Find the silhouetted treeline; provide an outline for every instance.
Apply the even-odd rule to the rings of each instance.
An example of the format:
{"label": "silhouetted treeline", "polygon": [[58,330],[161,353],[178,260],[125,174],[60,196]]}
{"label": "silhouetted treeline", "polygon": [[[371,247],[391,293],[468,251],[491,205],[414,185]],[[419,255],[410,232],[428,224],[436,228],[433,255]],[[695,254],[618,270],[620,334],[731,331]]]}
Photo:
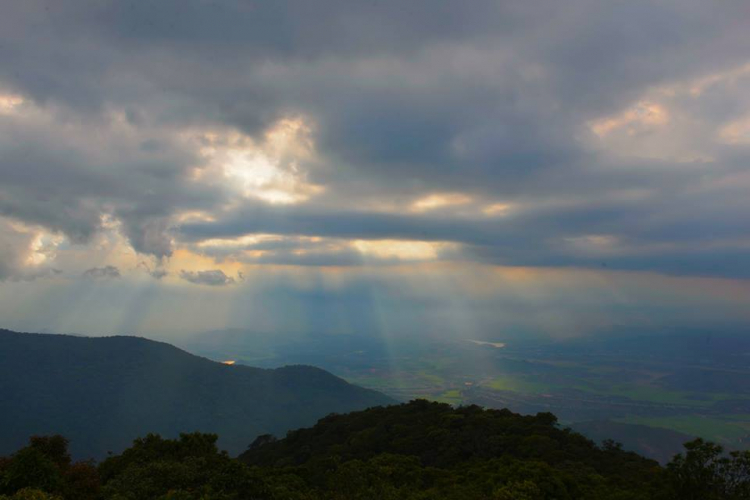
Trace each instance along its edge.
{"label": "silhouetted treeline", "polygon": [[97,464],[71,461],[65,439],[59,436],[31,438],[28,446],[0,461],[0,498],[19,500],[92,500],[99,499],[126,500],[418,500],[437,499],[466,500],[607,500],[727,500],[750,499],[750,452],[734,452],[726,456],[718,445],[698,440],[693,441],[665,467],[622,448],[611,440],[600,447],[577,433],[559,428],[552,413],[523,416],[504,410],[485,410],[476,406],[453,408],[449,405],[419,400],[406,404],[326,417],[313,427],[290,432],[284,440],[261,435],[238,460],[217,449],[217,435],[193,433],[172,441],[153,434],[135,441],[130,448]]}

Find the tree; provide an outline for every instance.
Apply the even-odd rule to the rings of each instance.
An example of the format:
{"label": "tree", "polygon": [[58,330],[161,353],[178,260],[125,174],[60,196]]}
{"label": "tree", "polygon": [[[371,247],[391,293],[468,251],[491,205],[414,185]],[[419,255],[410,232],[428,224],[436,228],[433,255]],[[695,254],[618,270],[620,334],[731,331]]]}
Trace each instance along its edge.
{"label": "tree", "polygon": [[88,462],[71,463],[71,458],[68,452],[68,440],[61,436],[31,436],[28,445],[9,458],[0,460],[0,493],[11,495],[13,500],[29,500],[59,498],[74,500],[96,500],[99,496],[99,477],[95,466]]}
{"label": "tree", "polygon": [[735,452],[725,455],[722,446],[698,438],[685,444],[686,454],[679,454],[666,466],[676,498],[683,500],[745,500],[750,499],[750,452]]}
{"label": "tree", "polygon": [[177,440],[166,439],[154,434],[135,440],[133,446],[118,456],[108,458],[98,467],[104,484],[103,493],[105,498],[136,500],[162,499],[167,500],[221,500],[239,498],[267,498],[264,481],[245,465],[231,458],[216,447],[217,436],[213,434],[192,433],[182,434]]}
{"label": "tree", "polygon": [[50,494],[45,492],[38,489],[29,488],[25,488],[20,490],[10,497],[2,495],[0,495],[0,500],[62,500],[61,497]]}

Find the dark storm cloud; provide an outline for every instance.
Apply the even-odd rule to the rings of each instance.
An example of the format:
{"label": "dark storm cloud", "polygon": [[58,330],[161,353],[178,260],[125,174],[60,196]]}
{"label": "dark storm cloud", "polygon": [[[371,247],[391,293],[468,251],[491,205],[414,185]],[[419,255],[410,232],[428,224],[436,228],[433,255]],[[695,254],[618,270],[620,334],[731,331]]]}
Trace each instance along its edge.
{"label": "dark storm cloud", "polygon": [[[750,47],[746,31],[750,10],[743,2],[706,3],[698,0],[657,2],[542,1],[410,2],[278,1],[54,2],[32,0],[5,6],[0,24],[0,88],[19,93],[54,115],[50,122],[0,120],[0,214],[64,232],[72,241],[85,242],[103,226],[102,215],[116,218],[134,250],[161,258],[171,256],[175,244],[256,233],[344,238],[450,241],[462,244],[464,258],[509,264],[611,266],[619,268],[745,276],[748,263],[742,252],[750,231],[742,216],[750,206],[740,187],[722,181],[745,172],[750,155],[739,147],[711,142],[716,130],[694,132],[713,161],[685,166],[672,159],[631,160],[625,154],[591,147],[586,141],[588,121],[617,113],[657,86],[728,70],[746,62]],[[204,161],[174,138],[190,127],[233,126],[258,137],[282,116],[303,116],[311,121],[318,160],[300,166],[311,181],[326,187],[325,197],[297,207],[275,207],[249,202],[227,209],[222,189],[190,181],[192,168]],[[438,191],[460,191],[481,199],[520,203],[519,213],[503,218],[368,212],[359,203],[387,197],[407,200]],[[741,82],[729,91],[712,93],[680,104],[692,117],[715,127],[748,111]],[[570,249],[567,245],[593,235],[612,235],[623,248],[617,251]],[[188,210],[216,211],[216,221],[175,227],[174,214]],[[306,257],[309,262],[355,262],[357,257],[339,249],[339,255]],[[113,109],[121,112],[131,132],[126,134],[106,121]],[[268,261],[303,260],[279,247]],[[639,198],[622,198],[626,190],[649,191]]]}

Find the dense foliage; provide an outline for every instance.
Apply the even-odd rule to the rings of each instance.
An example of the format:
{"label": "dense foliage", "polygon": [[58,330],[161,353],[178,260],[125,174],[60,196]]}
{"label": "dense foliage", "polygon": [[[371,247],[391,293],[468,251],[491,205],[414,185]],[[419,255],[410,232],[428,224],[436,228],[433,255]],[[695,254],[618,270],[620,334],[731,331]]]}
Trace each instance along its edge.
{"label": "dense foliage", "polygon": [[26,334],[0,330],[0,401],[4,402],[0,416],[0,455],[21,448],[29,435],[60,434],[71,440],[71,455],[81,458],[105,458],[109,451],[120,452],[137,437],[150,432],[173,437],[181,432],[198,430],[219,434],[223,448],[237,454],[260,433],[282,434],[289,430],[312,424],[331,411],[345,412],[393,402],[384,395],[352,385],[328,372],[308,366],[292,366],[271,370],[240,366],[229,366],[192,355],[171,345],[134,337],[87,338],[63,335]]}
{"label": "dense foliage", "polygon": [[601,449],[580,435],[558,427],[554,415],[521,416],[505,410],[484,410],[475,406],[454,409],[444,404],[416,401],[406,404],[326,417],[311,428],[290,432],[283,440],[261,435],[238,460],[217,449],[217,435],[193,433],[172,441],[153,434],[136,440],[129,449],[98,464],[71,461],[64,437],[34,437],[26,447],[0,462],[0,499],[27,500],[369,500],[373,499],[538,500],[592,499],[733,500],[750,499],[750,452],[726,454],[716,445],[699,440],[687,443],[685,453],[675,457],[666,468],[607,441]]}

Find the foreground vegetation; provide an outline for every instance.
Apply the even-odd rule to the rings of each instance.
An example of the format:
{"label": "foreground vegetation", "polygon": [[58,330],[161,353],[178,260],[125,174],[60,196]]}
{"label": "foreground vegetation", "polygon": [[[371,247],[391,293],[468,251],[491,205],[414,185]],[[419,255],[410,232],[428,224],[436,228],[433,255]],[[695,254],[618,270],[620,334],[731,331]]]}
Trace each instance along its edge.
{"label": "foreground vegetation", "polygon": [[97,464],[90,462],[72,462],[63,436],[32,437],[27,447],[0,461],[0,497],[4,500],[100,500],[242,500],[246,499],[293,500],[437,499],[484,500],[599,499],[634,500],[638,499],[723,500],[750,499],[750,452],[723,455],[721,447],[698,439],[687,444],[685,452],[675,457],[666,468],[608,441],[601,448],[575,432],[559,428],[552,413],[523,416],[504,410],[485,410],[476,406],[453,408],[449,405],[419,400],[406,404],[326,417],[311,428],[294,431],[279,441],[268,435],[260,437],[236,460],[216,448],[217,435],[193,433],[172,441],[153,434],[135,441],[130,448]]}

